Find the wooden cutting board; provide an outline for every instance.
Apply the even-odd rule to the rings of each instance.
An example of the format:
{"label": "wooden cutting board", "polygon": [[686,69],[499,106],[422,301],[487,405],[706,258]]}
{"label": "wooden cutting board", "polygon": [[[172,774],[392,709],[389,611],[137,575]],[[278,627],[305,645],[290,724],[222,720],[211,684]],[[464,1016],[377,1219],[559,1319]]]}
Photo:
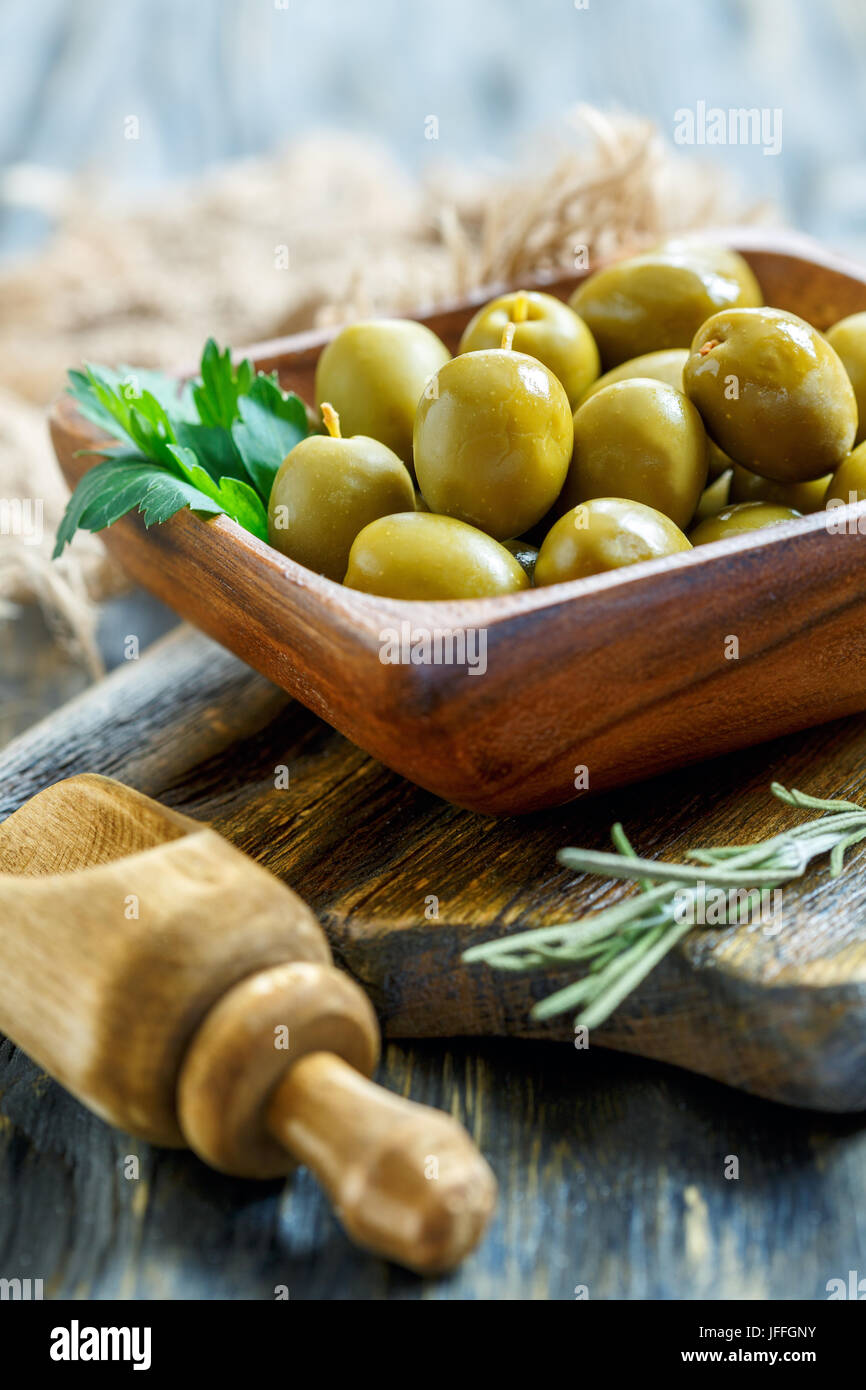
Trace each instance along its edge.
{"label": "wooden cutting board", "polygon": [[[542,1026],[529,1022],[532,1002],[569,976],[500,974],[459,960],[465,947],[506,931],[553,923],[607,905],[629,889],[567,872],[556,864],[556,850],[568,844],[607,849],[610,824],[620,818],[640,854],[676,859],[691,845],[757,840],[799,819],[768,794],[771,779],[816,795],[866,800],[866,722],[861,715],[566,807],[529,816],[496,819],[453,808],[384,768],[209,639],[184,626],[8,746],[0,757],[0,819],[46,785],[83,770],[105,773],[204,820],[292,885],[318,912],[339,961],[366,986],[390,1036],[510,1035],[574,1040],[569,1017]],[[695,929],[590,1042],[671,1062],[785,1103],[835,1111],[866,1109],[866,848],[858,848],[841,880],[831,881],[823,864],[784,894],[782,931],[773,935],[758,926]]]}

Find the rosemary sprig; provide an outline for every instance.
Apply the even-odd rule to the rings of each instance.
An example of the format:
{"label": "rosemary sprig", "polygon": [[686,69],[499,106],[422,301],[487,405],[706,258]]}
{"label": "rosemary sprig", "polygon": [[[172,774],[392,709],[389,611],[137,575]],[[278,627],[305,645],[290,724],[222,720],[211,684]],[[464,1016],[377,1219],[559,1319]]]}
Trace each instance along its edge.
{"label": "rosemary sprig", "polygon": [[[496,969],[519,972],[580,962],[587,968],[581,977],[536,1003],[530,1017],[541,1021],[578,1008],[575,1023],[591,1028],[603,1022],[692,928],[699,891],[736,889],[745,894],[775,888],[802,876],[813,859],[829,853],[831,877],[841,874],[846,851],[866,838],[866,808],[846,800],[823,800],[773,783],[770,790],[779,800],[797,809],[818,811],[820,815],[758,843],[740,846],[699,847],[686,852],[692,863],[671,863],[642,859],[634,851],[620,823],[613,826],[611,834],[616,853],[566,848],[557,857],[566,867],[623,880],[637,880],[641,891],[596,914],[552,927],[536,928],[477,945],[464,952],[465,963],[483,962]],[[750,907],[748,896],[720,909],[721,922],[737,922]]]}

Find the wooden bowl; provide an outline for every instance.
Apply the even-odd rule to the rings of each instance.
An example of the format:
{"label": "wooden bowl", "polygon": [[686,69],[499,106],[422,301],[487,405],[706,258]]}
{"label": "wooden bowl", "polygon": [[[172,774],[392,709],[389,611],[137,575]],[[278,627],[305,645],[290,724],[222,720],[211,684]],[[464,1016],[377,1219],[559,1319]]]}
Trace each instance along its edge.
{"label": "wooden bowl", "polygon": [[[833,513],[841,533],[830,533],[823,513],[677,556],[574,582],[504,597],[473,601],[399,602],[356,593],[295,564],[224,517],[206,521],[186,511],[148,532],[138,518],[126,518],[104,533],[105,544],[132,577],[387,765],[448,800],[485,812],[521,812],[562,802],[866,708],[866,503]],[[770,304],[794,311],[821,328],[866,307],[866,272],[826,254],[809,241],[776,233],[725,232],[724,240],[745,254]],[[487,668],[483,675],[453,664],[384,664],[379,655],[389,634],[466,630],[485,634]],[[282,383],[312,402],[316,358],[333,333],[307,333],[249,349],[260,369],[277,369]],[[50,413],[51,436],[64,476],[72,486],[97,459],[77,451],[97,448],[106,437],[80,415],[70,397],[62,397]],[[494,291],[422,317],[453,351],[473,310]],[[534,283],[565,299],[583,275]],[[730,637],[737,637],[739,656],[732,660]]]}

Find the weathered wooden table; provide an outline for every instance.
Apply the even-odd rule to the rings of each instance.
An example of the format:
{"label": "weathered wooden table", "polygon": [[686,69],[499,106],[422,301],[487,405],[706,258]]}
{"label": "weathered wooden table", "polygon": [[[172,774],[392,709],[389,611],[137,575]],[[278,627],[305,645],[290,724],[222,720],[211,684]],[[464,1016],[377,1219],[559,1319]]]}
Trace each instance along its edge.
{"label": "weathered wooden table", "polygon": [[[42,1278],[47,1297],[272,1299],[281,1285],[295,1298],[575,1298],[580,1292],[598,1298],[823,1298],[828,1280],[866,1269],[866,1126],[862,1116],[821,1116],[762,1102],[685,1072],[600,1050],[578,1051],[565,1042],[425,1042],[387,1044],[379,1078],[394,1089],[455,1111],[479,1140],[500,1180],[500,1202],[488,1240],[457,1274],[439,1282],[422,1281],[350,1248],[309,1174],[300,1171],[288,1184],[253,1185],[219,1177],[187,1154],[152,1150],[106,1128],[5,1041],[0,1048],[0,1277]],[[55,653],[32,615],[0,632],[0,733],[4,740],[84,683]],[[102,638],[108,661],[119,660],[125,633],[149,637],[170,621],[157,605],[139,596],[110,606]],[[218,769],[196,766],[184,773],[218,800]],[[128,1181],[124,1168],[131,1153],[140,1157],[140,1178]],[[732,1155],[738,1159],[739,1178],[726,1177]]]}

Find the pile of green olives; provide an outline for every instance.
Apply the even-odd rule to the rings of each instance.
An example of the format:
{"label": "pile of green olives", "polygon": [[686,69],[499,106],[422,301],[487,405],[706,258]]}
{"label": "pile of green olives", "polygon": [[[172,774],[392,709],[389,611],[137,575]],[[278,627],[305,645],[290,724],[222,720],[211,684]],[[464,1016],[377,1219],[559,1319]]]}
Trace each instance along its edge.
{"label": "pile of green olives", "polygon": [[275,477],[269,507],[269,540],[286,556],[352,589],[398,599],[459,599],[493,596],[580,579],[791,520],[839,503],[866,500],[866,313],[854,314],[823,334],[793,313],[765,306],[752,270],[735,251],[680,238],[595,272],[582,282],[567,303],[545,292],[518,289],[483,304],[467,324],[454,357],[430,329],[416,322],[386,319],[355,323],[339,332],[319,357],[314,391],[324,427],[291,449]]}

